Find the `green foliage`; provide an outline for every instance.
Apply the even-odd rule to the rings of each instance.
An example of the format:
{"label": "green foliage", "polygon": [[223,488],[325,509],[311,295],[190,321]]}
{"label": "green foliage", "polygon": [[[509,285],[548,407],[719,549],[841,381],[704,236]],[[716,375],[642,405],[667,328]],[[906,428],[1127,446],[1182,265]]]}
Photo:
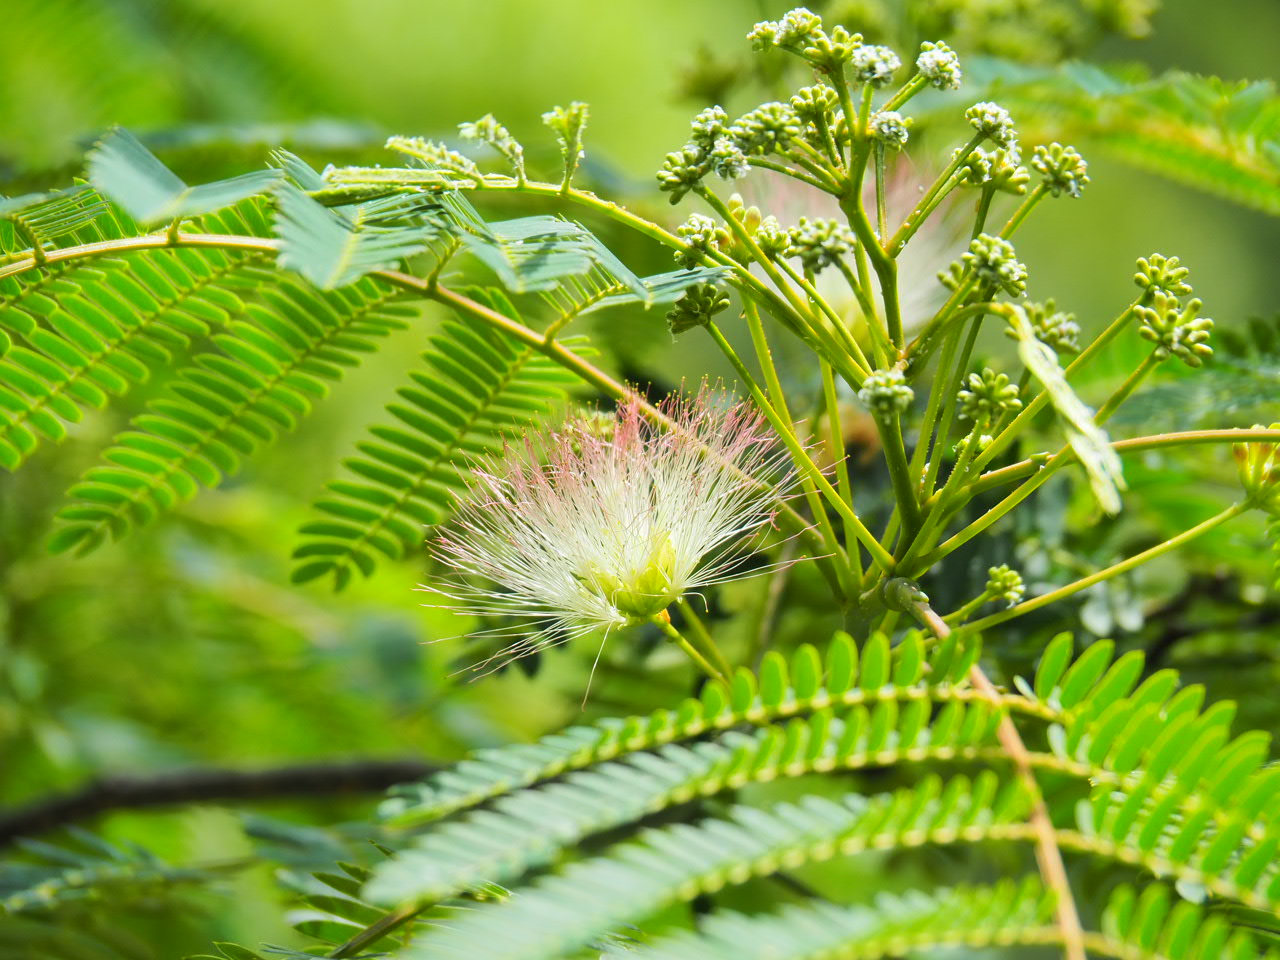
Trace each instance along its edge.
{"label": "green foliage", "polygon": [[1280,100],[1271,81],[1232,82],[1175,71],[1152,77],[1139,70],[1115,71],[1085,63],[1071,63],[1052,68],[1031,67],[993,59],[975,58],[965,63],[971,80],[996,92],[1033,137],[1069,137],[1094,149],[1113,155],[1132,165],[1267,213],[1280,214]]}
{"label": "green foliage", "polygon": [[95,186],[121,206],[137,222],[146,225],[179,220],[210,213],[261,193],[279,179],[278,171],[268,169],[245,174],[231,179],[190,187],[174,174],[128,131],[117,128],[100,141],[88,155],[88,174]]}
{"label": "green foliage", "polygon": [[[447,322],[431,340],[433,349],[421,355],[425,367],[410,372],[411,385],[399,388],[397,400],[386,407],[396,424],[371,426],[369,438],[357,444],[358,455],[344,462],[357,479],[332,482],[315,506],[328,518],[302,526],[304,541],[293,553],[300,562],[292,577],[298,583],[330,575],[338,589],[346,585],[354,569],[370,576],[375,566],[373,551],[397,560],[421,546],[425,530],[449,516],[454,498],[464,490],[470,461],[500,452],[502,439],[516,434],[564,402],[577,380],[530,347],[518,347],[478,324]],[[499,292],[475,294],[484,305],[515,318],[514,308]]]}

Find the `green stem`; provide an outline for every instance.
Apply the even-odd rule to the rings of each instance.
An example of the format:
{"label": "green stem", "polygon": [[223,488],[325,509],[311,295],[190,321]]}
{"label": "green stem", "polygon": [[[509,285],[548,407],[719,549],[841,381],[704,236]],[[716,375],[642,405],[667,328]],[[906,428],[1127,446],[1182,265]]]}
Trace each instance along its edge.
{"label": "green stem", "polygon": [[732,675],[733,669],[706,627],[686,597],[682,596],[676,602],[677,608],[681,613],[698,643],[710,654],[721,674],[727,677]]}
{"label": "green stem", "polygon": [[824,316],[828,319],[839,341],[844,344],[848,355],[860,366],[860,376],[850,383],[855,389],[861,384],[862,378],[869,374],[873,369],[861,348],[846,326],[842,318],[818,292],[812,283],[803,276],[784,260],[779,260],[778,264],[800,287]]}
{"label": "green stem", "polygon": [[705,658],[672,624],[668,615],[664,611],[652,618],[651,622],[658,626],[665,636],[679,647],[713,680],[719,681],[729,686],[730,681],[728,676],[722,673]]}
{"label": "green stem", "polygon": [[[1167,433],[1115,441],[1110,445],[1121,455],[1169,447],[1217,443],[1263,443],[1280,442],[1280,430],[1223,429]],[[984,474],[965,488],[966,498],[971,498],[994,487],[1021,479],[1043,468],[1045,462],[1028,459]]]}
{"label": "green stem", "polygon": [[944,622],[949,626],[954,628],[963,623],[979,608],[994,598],[995,594],[985,589],[982,593],[943,618]]}
{"label": "green stem", "polygon": [[1101,425],[1106,422],[1114,413],[1132,394],[1146,377],[1162,360],[1152,351],[1142,362],[1094,415],[1094,421]]}
{"label": "green stem", "polygon": [[901,515],[904,537],[912,537],[919,528],[919,509],[908,463],[906,459],[905,446],[902,435],[899,415],[895,413],[889,417],[875,418],[880,430],[886,461],[899,514]]}
{"label": "green stem", "polygon": [[[981,324],[982,316],[978,314],[971,322],[969,332],[957,363],[953,367],[947,383],[942,405],[942,412],[933,446],[933,450],[922,486],[922,498],[931,495],[946,451],[946,442],[951,429],[959,394]],[[958,338],[960,330],[956,325],[954,335]]]}
{"label": "green stem", "polygon": [[878,142],[875,146],[876,201],[877,219],[877,239],[882,246],[887,235],[887,222],[885,176],[886,176],[885,147],[883,143]]}
{"label": "green stem", "polygon": [[838,185],[832,180],[821,180],[816,177],[779,163],[755,156],[748,158],[749,164],[754,167],[771,170],[815,188],[828,193],[838,190]]}
{"label": "green stem", "polygon": [[[836,470],[838,489],[850,508],[856,510],[844,442],[835,381],[830,365],[819,360],[823,384],[823,396],[827,415],[828,437],[828,449]],[[855,549],[848,552],[855,582],[860,581],[863,573],[860,552]]]}
{"label": "green stem", "polygon": [[1248,501],[1242,501],[1231,506],[1210,518],[1172,538],[1116,564],[1050,592],[967,625],[966,630],[976,632],[1047,606],[1103,581],[1127,572],[1149,561],[1168,553],[1250,509]]}
{"label": "green stem", "polygon": [[707,329],[748,387],[754,399],[789,451],[798,469],[807,474],[817,488],[868,550],[878,566],[885,570],[893,566],[893,558],[879,543],[812,461],[802,446],[750,376],[749,372],[716,325],[710,321]]}
{"label": "green stem", "polygon": [[1047,186],[1042,181],[1026,197],[1000,231],[999,236],[1004,239],[1008,239],[1025,220],[1047,193]]}
{"label": "green stem", "polygon": [[956,172],[966,161],[971,152],[981,144],[985,138],[982,134],[976,134],[968,143],[957,152],[892,238],[885,249],[892,255],[896,255],[920,227],[927,216],[928,211],[934,208],[936,198],[943,194],[948,183]]}
{"label": "green stem", "polygon": [[[762,323],[754,304],[746,302],[744,309],[754,348],[765,379],[769,395],[773,397],[783,429],[779,430],[779,424],[772,424],[780,436],[789,437],[796,447],[803,448],[794,432],[793,422]],[[841,595],[847,598],[853,596],[849,560],[839,541],[834,528],[811,479],[805,472],[801,471],[800,482],[815,522],[818,526],[829,560],[835,569],[836,583]],[[730,345],[720,337],[717,342],[753,395],[764,393]],[[810,462],[807,452],[803,456]]]}

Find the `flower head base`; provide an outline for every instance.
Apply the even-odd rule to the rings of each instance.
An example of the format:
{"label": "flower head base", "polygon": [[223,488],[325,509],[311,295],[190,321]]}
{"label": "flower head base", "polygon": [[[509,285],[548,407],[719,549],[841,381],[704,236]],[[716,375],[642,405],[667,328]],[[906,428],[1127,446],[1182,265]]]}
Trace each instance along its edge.
{"label": "flower head base", "polygon": [[945,42],[924,42],[916,62],[919,73],[927,79],[931,85],[939,89],[958,89],[961,83],[962,75],[958,57]]}
{"label": "flower head base", "polygon": [[802,131],[802,123],[794,108],[789,103],[769,102],[756,107],[735,121],[729,129],[729,135],[733,137],[739,149],[748,156],[763,156],[784,148],[793,140],[799,137]]}
{"label": "flower head base", "polygon": [[[1263,443],[1240,443],[1233,445],[1233,454],[1236,460],[1241,482],[1252,505],[1274,518],[1280,519],[1280,444],[1273,442]],[[1280,423],[1274,423],[1268,428],[1256,424],[1254,429],[1280,430]]]}
{"label": "flower head base", "polygon": [[755,539],[772,521],[773,507],[788,485],[772,485],[787,457],[764,428],[761,417],[743,404],[728,405],[723,395],[705,388],[696,398],[667,402],[662,411],[675,422],[674,430],[659,429],[642,416],[638,399],[619,408],[612,431],[600,431],[598,423],[577,422],[541,441],[527,438],[522,451],[510,450],[478,469],[453,530],[434,543],[434,556],[458,575],[429,585],[448,599],[441,605],[466,615],[514,615],[520,623],[497,632],[516,636],[532,620],[544,627],[503,651],[508,659],[600,629],[608,630],[651,619],[688,592],[740,576],[734,570]]}
{"label": "flower head base", "polygon": [[960,165],[963,175],[960,185],[975,186],[989,186],[995,190],[1017,195],[1025,195],[1027,184],[1030,180],[1030,172],[1020,163],[1021,157],[1016,141],[1009,146],[990,151],[975,147]]}

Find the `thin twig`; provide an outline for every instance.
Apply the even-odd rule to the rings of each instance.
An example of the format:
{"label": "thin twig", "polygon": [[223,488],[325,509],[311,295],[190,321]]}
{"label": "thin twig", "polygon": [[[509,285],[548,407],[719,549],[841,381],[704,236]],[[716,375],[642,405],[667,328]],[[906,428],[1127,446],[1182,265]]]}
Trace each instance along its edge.
{"label": "thin twig", "polygon": [[0,813],[0,846],[7,846],[20,837],[49,832],[75,822],[114,810],[151,808],[196,802],[273,799],[303,796],[331,797],[336,795],[378,793],[393,785],[424,778],[440,767],[417,760],[369,760],[365,761],[302,764],[256,770],[201,768],[142,775],[115,775],[96,779],[73,791],[45,797],[20,808]]}

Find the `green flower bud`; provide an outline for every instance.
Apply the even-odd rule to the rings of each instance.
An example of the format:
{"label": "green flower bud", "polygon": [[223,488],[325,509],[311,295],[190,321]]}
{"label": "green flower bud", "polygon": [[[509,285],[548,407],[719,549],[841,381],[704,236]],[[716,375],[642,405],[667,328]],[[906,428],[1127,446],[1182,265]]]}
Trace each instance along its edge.
{"label": "green flower bud", "polygon": [[1025,293],[1027,274],[1026,267],[1016,259],[1014,247],[1008,241],[984,233],[972,241],[968,252],[963,255],[962,260],[979,278],[1007,291],[1012,295],[1019,296]]}
{"label": "green flower bud", "polygon": [[970,107],[964,116],[979,134],[1003,146],[1009,146],[1016,142],[1016,133],[1011,117],[1007,110],[992,102],[980,102]]}
{"label": "green flower bud", "polygon": [[805,46],[812,44],[822,32],[822,18],[805,8],[801,7],[791,10],[778,21],[765,21],[757,23],[747,35],[754,49],[761,50],[774,46],[790,49],[797,52]]}
{"label": "green flower bud", "polygon": [[790,230],[788,236],[789,244],[783,255],[800,258],[805,269],[816,273],[828,266],[838,263],[841,257],[855,248],[856,240],[851,230],[845,225],[834,219],[809,219],[801,216],[798,225]]}
{"label": "green flower bud", "polygon": [[981,434],[976,436],[971,433],[959,439],[953,446],[952,451],[954,457],[958,459],[968,454],[969,446],[974,445],[973,456],[986,450],[994,440],[993,436],[989,434]]}
{"label": "green flower bud", "polygon": [[922,76],[926,77],[930,84],[939,89],[958,89],[961,83],[962,73],[957,55],[944,42],[922,42],[921,52],[916,61],[917,69]]}
{"label": "green flower bud", "polygon": [[1162,291],[1170,296],[1179,297],[1190,295],[1193,291],[1191,285],[1186,282],[1190,269],[1181,266],[1178,256],[1167,258],[1156,252],[1147,257],[1137,259],[1137,271],[1133,279],[1138,286],[1149,291]]}
{"label": "green flower bud", "polygon": [[834,121],[833,113],[838,102],[838,94],[832,87],[822,84],[802,88],[790,98],[789,103],[796,115],[802,122],[815,125],[821,120],[825,120],[829,125]]}
{"label": "green flower bud", "polygon": [[1192,369],[1202,366],[1205,358],[1214,352],[1208,343],[1214,323],[1211,319],[1197,316],[1203,304],[1199,299],[1192,299],[1183,309],[1178,300],[1161,292],[1156,292],[1152,306],[1137,306],[1134,313],[1140,321],[1139,335],[1156,344],[1154,354],[1160,361],[1175,355]]}
{"label": "green flower bud", "polygon": [[843,64],[852,60],[856,50],[861,47],[862,39],[861,34],[851,34],[842,26],[837,25],[831,30],[830,35],[820,30],[812,34],[810,42],[801,50],[801,55],[813,66],[833,73],[841,68]]}
{"label": "green flower bud", "polygon": [[775,217],[771,215],[764,218],[755,232],[754,237],[756,243],[767,257],[774,259],[784,255],[790,244],[789,232],[783,229]]}
{"label": "green flower bud", "polygon": [[750,173],[750,164],[746,156],[735,141],[731,137],[725,136],[716,141],[708,159],[712,169],[719,178],[726,180],[739,179],[746,176]]}
{"label": "green flower bud", "polygon": [[689,288],[666,315],[669,327],[673,335],[677,335],[695,327],[706,325],[714,315],[720,313],[730,305],[730,298],[713,284],[703,283]]}
{"label": "green flower bud", "polygon": [[764,156],[784,148],[802,133],[803,125],[794,108],[789,104],[770,102],[761,105],[735,121],[728,131],[744,154]]}
{"label": "green flower bud", "polygon": [[687,221],[677,228],[677,234],[685,243],[685,248],[675,254],[678,265],[686,269],[691,269],[700,265],[706,255],[710,254],[713,249],[724,249],[730,243],[730,235],[727,229],[718,226],[713,219],[701,214],[695,213],[690,215]]}
{"label": "green flower bud", "polygon": [[657,175],[660,190],[671,194],[670,203],[675,204],[687,193],[700,184],[708,171],[708,167],[705,152],[693,144],[687,144],[682,150],[667,154],[662,166]]}
{"label": "green flower bud", "polygon": [[901,369],[895,368],[876,371],[866,377],[858,393],[858,397],[871,412],[878,417],[885,418],[904,411],[910,407],[914,398],[914,392],[906,383],[905,375]]}
{"label": "green flower bud", "polygon": [[989,567],[989,578],[986,585],[985,592],[990,595],[992,599],[999,599],[1004,601],[1009,608],[1015,605],[1025,596],[1025,586],[1022,578],[1018,572],[1012,569],[1007,565]]}
{"label": "green flower bud", "polygon": [[[1055,312],[1055,301],[1051,299],[1042,304],[1034,303],[1024,303],[1023,308],[1032,324],[1037,339],[1053,348],[1058,354],[1074,354],[1080,351],[1079,337],[1080,327],[1075,321],[1075,314]],[[1011,330],[1006,329],[1006,335],[1015,336]]]}
{"label": "green flower bud", "polygon": [[[1016,195],[1024,195],[1030,179],[1030,172],[1020,164],[1020,153],[1015,139],[1008,147],[989,151],[979,148],[973,149],[959,168],[963,173],[962,185],[979,186],[990,186],[996,190]],[[953,153],[953,157],[959,154],[958,150]]]}
{"label": "green flower bud", "polygon": [[1007,412],[1016,412],[1022,408],[1018,386],[1011,383],[1008,375],[985,368],[981,374],[969,373],[965,388],[958,393],[961,418],[977,421],[989,421]]}
{"label": "green flower bud", "polygon": [[1047,146],[1036,146],[1031,164],[1042,176],[1051,194],[1056,197],[1065,192],[1076,199],[1081,196],[1084,188],[1089,182],[1087,171],[1088,164],[1074,147],[1065,146],[1055,142]]}
{"label": "green flower bud", "polygon": [[892,49],[884,46],[864,45],[853,50],[850,60],[851,74],[854,81],[882,88],[892,82],[894,73],[901,67],[901,60]]}
{"label": "green flower bud", "polygon": [[905,118],[899,113],[892,111],[880,111],[871,116],[869,122],[869,131],[873,139],[895,149],[903,149],[909,137],[908,128],[911,122],[909,118]]}
{"label": "green flower bud", "polygon": [[725,110],[719,106],[712,106],[704,109],[697,114],[691,124],[691,143],[705,151],[710,151],[717,140],[728,135],[728,116]]}

